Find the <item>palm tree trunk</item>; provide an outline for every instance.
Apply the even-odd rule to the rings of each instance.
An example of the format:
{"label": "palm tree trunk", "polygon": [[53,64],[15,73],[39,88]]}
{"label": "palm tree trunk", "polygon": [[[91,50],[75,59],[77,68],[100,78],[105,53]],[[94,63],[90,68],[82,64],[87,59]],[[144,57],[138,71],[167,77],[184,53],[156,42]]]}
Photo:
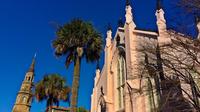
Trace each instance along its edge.
{"label": "palm tree trunk", "polygon": [[71,103],[71,112],[77,112],[77,108],[78,94],[79,85],[80,73],[81,59],[79,56],[77,56],[74,68],[73,82],[72,87],[72,95],[70,105]]}

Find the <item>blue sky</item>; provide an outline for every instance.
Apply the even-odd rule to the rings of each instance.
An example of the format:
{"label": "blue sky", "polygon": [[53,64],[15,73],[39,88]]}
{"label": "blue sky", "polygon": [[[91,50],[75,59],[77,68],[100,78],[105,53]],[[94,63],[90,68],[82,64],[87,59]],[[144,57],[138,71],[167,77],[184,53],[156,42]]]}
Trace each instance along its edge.
{"label": "blue sky", "polygon": [[[60,73],[66,78],[69,85],[72,83],[73,66],[66,70],[63,59],[56,59],[53,53],[53,49],[51,43],[55,36],[56,24],[62,24],[70,20],[75,17],[79,17],[92,22],[95,26],[102,34],[104,37],[106,30],[107,23],[111,23],[114,29],[116,28],[117,22],[120,17],[124,18],[125,8],[125,0],[0,0],[0,74],[1,74],[0,83],[1,90],[0,95],[0,112],[11,112],[18,91],[24,78],[25,74],[29,67],[35,52],[37,52],[37,58],[35,72],[35,82],[39,81],[46,73]],[[133,0],[132,4],[135,22],[139,28],[149,30],[156,30],[155,8],[156,0]],[[94,74],[95,72],[95,64],[87,64],[83,60],[81,71],[80,89],[79,96],[79,101],[78,105],[90,109],[90,96],[92,91]],[[164,4],[166,16],[169,26],[174,26],[174,23],[170,20],[175,19],[173,15],[178,14],[179,10],[174,10],[173,4],[169,2],[171,0],[165,0]],[[34,100],[32,105],[31,112],[44,112],[45,106],[45,102],[39,103]],[[192,17],[186,21],[184,21],[188,31],[191,35],[195,35],[194,25],[191,21]],[[186,20],[184,16],[179,16],[178,21]],[[67,106],[68,104],[62,102],[61,106]],[[103,56],[101,59],[101,67],[103,63]]]}

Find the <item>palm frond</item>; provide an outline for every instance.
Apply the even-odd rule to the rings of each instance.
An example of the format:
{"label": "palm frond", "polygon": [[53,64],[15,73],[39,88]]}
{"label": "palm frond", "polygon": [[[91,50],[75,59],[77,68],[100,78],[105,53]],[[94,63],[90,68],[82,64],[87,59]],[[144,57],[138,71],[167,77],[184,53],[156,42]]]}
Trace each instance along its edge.
{"label": "palm frond", "polygon": [[47,100],[47,106],[52,106],[54,104],[58,105],[60,100],[66,101],[66,100],[69,95],[70,91],[70,87],[68,86],[66,86],[66,80],[58,74],[47,74],[49,75],[45,75],[42,80],[37,83],[36,86],[35,90],[35,94],[37,101],[41,102],[42,101]]}
{"label": "palm frond", "polygon": [[80,19],[73,19],[73,20],[66,24],[63,24],[65,25],[59,27],[56,32],[56,38],[52,43],[55,50],[56,57],[57,56],[66,56],[66,67],[68,67],[72,61],[76,59],[76,55],[77,50],[76,49],[80,47],[84,49],[82,58],[83,57],[85,56],[87,61],[89,62],[93,62],[99,60],[101,51],[103,47],[103,42],[101,34],[96,30],[90,22],[87,22]]}

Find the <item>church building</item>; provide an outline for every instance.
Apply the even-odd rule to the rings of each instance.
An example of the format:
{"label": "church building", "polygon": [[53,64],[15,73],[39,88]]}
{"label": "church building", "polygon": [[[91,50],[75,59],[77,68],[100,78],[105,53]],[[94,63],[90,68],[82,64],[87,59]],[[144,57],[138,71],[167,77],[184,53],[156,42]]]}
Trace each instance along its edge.
{"label": "church building", "polygon": [[[12,110],[12,112],[31,112],[31,105],[34,97],[33,93],[34,81],[34,75],[35,67],[36,55],[35,55],[32,61],[32,63],[27,73],[26,74],[21,86],[21,87],[18,93],[17,94],[16,100]],[[67,108],[62,107],[58,106],[54,106],[49,109],[45,111],[47,112],[67,112],[71,111]]]}
{"label": "church building", "polygon": [[17,95],[15,104],[14,104],[12,112],[30,112],[33,96],[33,91],[32,93],[33,86],[34,74],[35,60],[35,56],[30,67],[27,73],[26,74],[21,86],[21,87]]}
{"label": "church building", "polygon": [[[166,99],[167,95],[164,94],[167,90],[156,91],[156,89],[164,88],[164,86],[158,84],[155,82],[160,82],[165,83],[165,86],[169,83],[162,80],[162,71],[159,72],[159,77],[150,78],[148,77],[142,77],[141,75],[145,69],[137,65],[141,65],[141,61],[147,61],[146,55],[137,50],[146,45],[151,46],[156,46],[161,47],[161,46],[174,44],[175,39],[174,39],[169,35],[174,34],[182,39],[186,37],[179,33],[176,34],[172,31],[167,29],[166,20],[164,15],[164,11],[160,0],[157,0],[157,8],[155,12],[157,27],[157,32],[139,30],[133,20],[132,7],[129,0],[126,0],[126,5],[125,12],[126,10],[125,18],[126,20],[124,25],[123,22],[119,22],[117,30],[113,38],[112,35],[112,30],[109,28],[107,32],[106,42],[105,49],[105,59],[103,67],[101,71],[98,67],[96,70],[96,75],[94,81],[94,86],[93,91],[91,97],[91,112],[156,112],[160,111],[165,112],[179,112],[178,109],[183,108],[183,105],[186,110],[183,112],[194,112],[191,105],[187,103],[180,99],[179,98],[179,102],[183,103],[181,108],[178,104],[176,107],[177,102],[170,100],[170,102],[166,102],[166,105],[162,107],[159,102],[162,99]],[[176,92],[176,95],[185,97],[185,96],[182,92]],[[200,32],[200,22],[198,19],[197,24],[198,29]],[[162,63],[156,62],[163,71]],[[181,89],[189,85],[180,84]],[[156,88],[151,91],[144,91],[149,89],[147,88]],[[160,52],[157,58],[164,56]],[[175,77],[170,74],[165,73],[170,77]]]}

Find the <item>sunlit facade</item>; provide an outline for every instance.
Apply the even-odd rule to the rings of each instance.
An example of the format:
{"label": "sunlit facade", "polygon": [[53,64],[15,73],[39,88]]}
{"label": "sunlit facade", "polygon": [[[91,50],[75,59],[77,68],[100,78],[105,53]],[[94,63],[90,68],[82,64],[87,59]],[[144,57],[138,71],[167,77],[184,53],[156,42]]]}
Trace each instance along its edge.
{"label": "sunlit facade", "polygon": [[[142,66],[139,66],[141,61],[145,60],[145,55],[138,51],[141,47],[146,45],[146,44],[154,46],[158,45],[162,46],[173,42],[170,36],[171,31],[167,30],[166,19],[165,21],[164,12],[160,4],[159,0],[158,0],[158,4],[157,9],[155,14],[157,19],[156,24],[157,22],[158,32],[146,31],[137,29],[136,25],[133,20],[132,12],[132,8],[129,2],[127,0],[126,11],[126,16],[125,14],[126,21],[124,25],[122,22],[119,22],[118,28],[113,38],[111,29],[108,29],[107,33],[105,49],[105,58],[104,65],[102,70],[98,69],[96,71],[96,75],[94,81],[94,86],[93,91],[91,97],[91,112],[155,112],[159,108],[160,108],[158,103],[161,98],[159,96],[160,92],[155,91],[157,87],[158,89],[157,80],[161,80],[157,77],[154,78],[142,76],[144,69]],[[165,106],[163,112],[170,112],[170,109],[174,108]],[[189,86],[182,84],[180,86],[183,88]],[[190,107],[190,104],[185,104],[186,107]],[[182,95],[181,91],[176,93],[178,94]],[[182,35],[178,35],[181,37],[182,39]],[[200,26],[200,24],[197,25]]]}

